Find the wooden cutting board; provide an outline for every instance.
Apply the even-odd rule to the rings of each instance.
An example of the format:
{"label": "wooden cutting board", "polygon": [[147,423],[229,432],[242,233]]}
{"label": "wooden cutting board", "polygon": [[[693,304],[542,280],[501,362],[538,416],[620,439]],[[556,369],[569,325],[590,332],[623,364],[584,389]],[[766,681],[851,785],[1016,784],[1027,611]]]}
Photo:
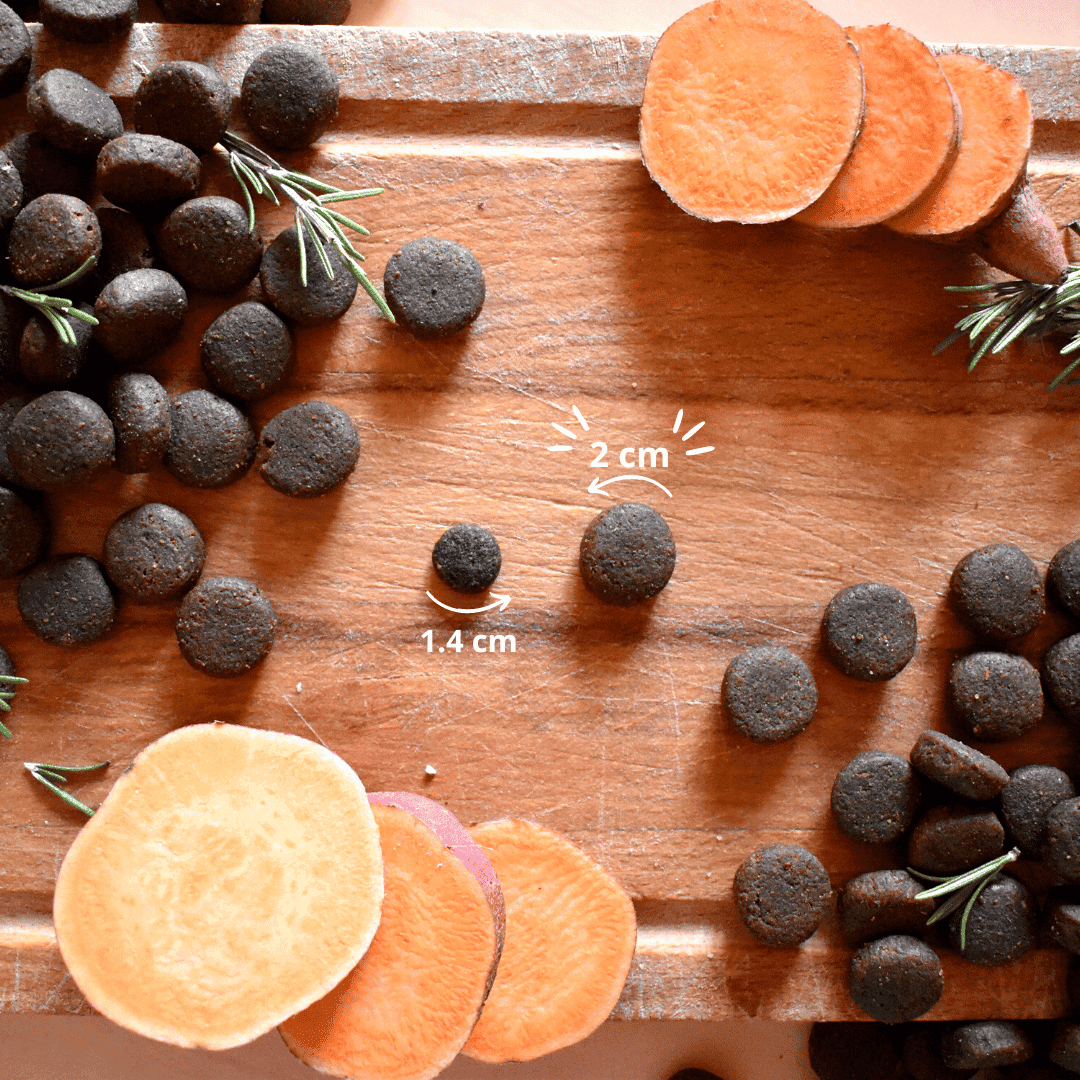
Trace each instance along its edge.
{"label": "wooden cutting board", "polygon": [[[266,663],[245,678],[213,681],[184,663],[173,636],[174,606],[122,604],[114,631],[94,646],[69,650],[41,644],[18,619],[14,581],[0,586],[0,641],[30,680],[9,718],[15,737],[0,748],[0,1004],[7,1011],[86,1012],[56,950],[49,914],[55,872],[83,819],[31,780],[22,762],[113,763],[71,787],[93,805],[143,746],[179,725],[216,719],[288,731],[323,742],[353,764],[368,788],[421,790],[470,823],[501,816],[526,816],[567,834],[618,877],[638,903],[640,946],[616,1017],[862,1018],[845,991],[850,953],[831,920],[800,949],[761,947],[738,923],[729,889],[735,868],[755,847],[784,840],[803,843],[822,858],[836,889],[857,872],[904,864],[903,850],[857,845],[834,826],[828,799],[835,772],[859,750],[907,752],[926,726],[955,733],[942,705],[947,665],[973,644],[945,606],[950,570],[968,550],[993,541],[1017,542],[1042,566],[1080,531],[1077,389],[1044,390],[1059,365],[1052,346],[1023,344],[967,373],[961,348],[931,356],[959,313],[944,284],[970,282],[978,270],[968,256],[873,230],[830,236],[795,225],[712,225],[684,215],[648,180],[635,143],[638,108],[651,38],[340,28],[137,26],[124,45],[79,49],[37,34],[36,73],[61,65],[85,73],[129,107],[138,69],[180,57],[211,63],[237,88],[247,63],[271,40],[302,40],[323,49],[342,78],[342,111],[334,131],[290,163],[344,187],[385,186],[385,194],[346,208],[372,230],[362,247],[377,283],[389,255],[408,239],[433,234],[465,243],[485,266],[488,301],[471,331],[448,342],[418,342],[360,298],[336,326],[297,333],[299,366],[285,391],[251,409],[255,427],[299,400],[330,400],[352,415],[364,440],[360,468],[340,492],[311,503],[284,498],[253,473],[220,492],[182,488],[161,469],[136,478],[109,471],[84,488],[49,498],[55,549],[100,555],[105,531],[119,513],[149,500],[171,503],[194,519],[208,542],[207,574],[241,574],[266,590],[280,618],[280,636]],[[679,551],[673,581],[654,602],[629,611],[604,606],[582,588],[577,573],[578,540],[591,518],[618,498],[649,502],[669,520]],[[834,591],[864,579],[901,587],[917,608],[921,641],[913,663],[891,683],[869,686],[841,677],[818,652],[819,619]],[[1080,50],[977,47],[1027,85],[1039,121],[1032,175],[1059,224],[1080,216]],[[821,689],[818,717],[797,739],[765,748],[745,741],[720,711],[719,688],[726,665],[749,646],[780,642],[808,660]],[[1042,949],[1005,968],[976,968],[945,948],[946,994],[929,1017],[1053,1016],[1065,1011],[1065,954]],[[429,566],[432,545],[446,527],[462,520],[490,527],[502,545],[505,609],[458,615],[442,608],[480,606],[444,589]],[[233,298],[194,298],[181,341],[147,366],[174,393],[205,384],[196,353],[202,332]],[[1044,760],[1076,770],[1073,736],[1050,715],[1029,738],[989,749],[1004,766]],[[1069,627],[1053,614],[1019,648],[1034,661]],[[208,191],[237,195],[221,162],[209,164]],[[270,239],[289,219],[261,204],[261,230]],[[14,108],[3,117],[5,138],[23,119]]]}

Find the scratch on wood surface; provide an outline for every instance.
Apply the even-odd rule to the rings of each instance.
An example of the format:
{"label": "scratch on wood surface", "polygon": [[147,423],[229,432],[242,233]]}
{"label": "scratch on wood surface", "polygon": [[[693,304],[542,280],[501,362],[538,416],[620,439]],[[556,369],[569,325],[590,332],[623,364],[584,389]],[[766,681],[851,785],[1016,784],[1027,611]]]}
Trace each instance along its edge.
{"label": "scratch on wood surface", "polygon": [[306,719],[300,711],[284,692],[282,696],[283,699],[322,745],[329,750],[330,748],[325,742],[316,730]]}
{"label": "scratch on wood surface", "polygon": [[49,1013],[51,1004],[56,998],[62,988],[70,979],[70,973],[66,971],[62,978],[50,992],[40,1007],[40,1011]]}

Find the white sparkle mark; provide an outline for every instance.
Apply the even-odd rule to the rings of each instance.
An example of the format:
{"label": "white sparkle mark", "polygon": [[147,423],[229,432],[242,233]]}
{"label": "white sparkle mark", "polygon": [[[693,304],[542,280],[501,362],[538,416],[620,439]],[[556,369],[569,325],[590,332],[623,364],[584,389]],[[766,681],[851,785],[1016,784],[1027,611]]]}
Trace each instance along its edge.
{"label": "white sparkle mark", "polygon": [[437,775],[437,769],[431,764],[427,764],[424,770],[425,774],[430,777]]}
{"label": "white sparkle mark", "polygon": [[547,447],[547,450],[553,452],[565,452],[574,450],[572,446],[558,445]]}
{"label": "white sparkle mark", "polygon": [[296,685],[296,693],[301,693],[303,688],[302,686],[302,682],[298,682]]}
{"label": "white sparkle mark", "polygon": [[713,446],[706,446],[703,447],[692,449],[685,452],[686,456],[691,456],[711,452],[716,448]]}
{"label": "white sparkle mark", "polygon": [[585,419],[576,405],[571,408],[584,431],[588,432],[589,428]]}
{"label": "white sparkle mark", "polygon": [[683,419],[684,412],[681,408],[677,414],[675,421],[673,429],[672,428],[673,433],[678,433],[680,427]]}
{"label": "white sparkle mark", "polygon": [[698,431],[704,426],[705,422],[703,420],[689,430],[686,434],[682,436],[682,441],[687,441]]}
{"label": "white sparkle mark", "polygon": [[552,422],[552,426],[560,433],[571,439],[576,441],[577,437],[573,432],[555,422]]}

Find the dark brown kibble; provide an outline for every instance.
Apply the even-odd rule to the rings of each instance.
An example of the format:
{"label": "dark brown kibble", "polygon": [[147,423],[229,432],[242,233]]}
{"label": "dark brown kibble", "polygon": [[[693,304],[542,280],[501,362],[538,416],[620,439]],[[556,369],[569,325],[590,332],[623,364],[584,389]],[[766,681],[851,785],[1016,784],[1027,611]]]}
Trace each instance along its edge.
{"label": "dark brown kibble", "polygon": [[864,681],[876,682],[892,678],[904,668],[914,655],[917,639],[917,619],[911,603],[903,593],[889,585],[875,582],[864,582],[842,590],[829,601],[823,620],[823,641],[826,654],[839,670],[850,677]]}
{"label": "dark brown kibble", "polygon": [[241,478],[253,462],[256,446],[255,434],[247,418],[233,405],[207,390],[193,390],[179,396],[174,402],[171,417],[170,436],[163,462],[166,468],[180,483],[196,488],[220,488],[228,485]]}
{"label": "dark brown kibble", "polygon": [[933,806],[915,825],[909,838],[907,864],[926,873],[947,876],[957,874],[1001,855],[1004,850],[1004,828],[994,811],[965,805]]}
{"label": "dark brown kibble", "polygon": [[137,214],[155,216],[164,214],[177,205],[197,195],[201,179],[201,165],[198,156],[183,144],[151,134],[128,133],[112,140],[103,147],[98,156],[96,166],[97,181],[103,195],[117,206]]}
{"label": "dark brown kibble", "polygon": [[679,1070],[670,1076],[669,1080],[724,1080],[718,1074],[699,1068],[693,1067]]}
{"label": "dark brown kibble", "polygon": [[192,520],[175,508],[162,503],[148,503],[122,514],[112,525],[105,538],[103,564],[109,578],[123,593],[143,601],[156,601],[179,595],[193,586],[202,572],[206,551],[202,536]]}
{"label": "dark brown kibble", "polygon": [[248,124],[269,145],[282,149],[296,149],[306,147],[316,140],[337,117],[339,92],[338,79],[322,55],[311,47],[290,43],[281,43],[269,47],[257,56],[245,73],[241,89],[241,107]]}
{"label": "dark brown kibble", "polygon": [[[0,379],[11,379],[17,377],[19,372],[19,352],[21,337],[30,309],[20,301],[0,291]],[[0,462],[0,483],[3,478],[2,462]],[[0,406],[1,413],[4,406]]]}
{"label": "dark brown kibble", "polygon": [[1049,1056],[1051,1061],[1072,1073],[1080,1073],[1080,1024],[1074,1020],[1061,1019],[1057,1023],[1053,1040],[1049,1052]]}
{"label": "dark brown kibble", "polygon": [[116,442],[115,469],[127,474],[147,473],[161,461],[168,445],[171,422],[171,405],[162,385],[149,374],[130,372],[114,376],[108,385],[107,410],[114,427]]}
{"label": "dark brown kibble", "polygon": [[921,734],[910,754],[910,762],[925,777],[944,786],[962,797],[980,801],[992,799],[999,794],[1009,781],[1009,775],[1005,769],[991,758],[960,741],[933,730],[927,730]]}
{"label": "dark brown kibble", "polygon": [[415,336],[426,338],[444,337],[461,331],[477,318],[485,300],[485,282],[482,267],[470,251],[455,241],[426,237],[408,242],[387,261],[383,278],[385,299],[396,319]]}
{"label": "dark brown kibble", "polygon": [[970,1080],[975,1070],[967,1069],[959,1070],[950,1068],[943,1063],[940,1050],[941,1034],[949,1028],[945,1024],[924,1021],[912,1024],[904,1040],[902,1052],[902,1062],[911,1080]]}
{"label": "dark brown kibble", "polygon": [[205,196],[186,201],[171,211],[162,224],[157,235],[158,251],[166,267],[187,287],[208,293],[228,293],[241,288],[250,282],[258,272],[263,250],[262,238],[258,227],[249,232],[247,212],[238,202],[221,196]]}
{"label": "dark brown kibble", "polygon": [[1046,652],[1042,665],[1042,684],[1050,704],[1066,721],[1075,726],[1080,726],[1080,634],[1074,634],[1059,641]]}
{"label": "dark brown kibble", "polygon": [[0,152],[0,230],[6,229],[15,219],[23,203],[23,190],[22,181],[17,169],[5,153]]}
{"label": "dark brown kibble", "polygon": [[0,97],[11,94],[20,89],[25,83],[31,67],[32,55],[32,43],[25,22],[12,8],[0,2]]}
{"label": "dark brown kibble", "polygon": [[8,454],[8,434],[12,422],[19,411],[33,399],[31,395],[15,395],[5,400],[0,406],[0,483],[10,486],[21,486],[22,482],[12,466]]}
{"label": "dark brown kibble", "polygon": [[952,665],[948,676],[947,699],[951,713],[973,738],[985,741],[1006,741],[1026,733],[1041,719],[1043,711],[1043,693],[1038,671],[1024,657],[1002,652],[979,652],[961,658]]}
{"label": "dark brown kibble", "polygon": [[994,544],[972,551],[959,562],[952,574],[950,585],[950,595],[958,617],[963,624],[980,636],[993,641],[1003,642],[1027,634],[1037,626],[1045,610],[1043,583],[1033,560],[1013,544]]}
{"label": "dark brown kibble", "polygon": [[360,439],[352,420],[342,409],[325,402],[316,401],[298,404],[275,415],[264,427],[260,435],[259,474],[271,487],[285,495],[298,498],[312,498],[325,495],[343,483],[355,468],[360,452]]}
{"label": "dark brown kibble", "polygon": [[1044,862],[1063,879],[1070,882],[1080,882],[1080,797],[1060,800],[1047,815],[1045,835],[1042,852]]}
{"label": "dark brown kibble", "polygon": [[102,234],[95,214],[85,202],[73,196],[58,194],[46,194],[30,202],[20,211],[12,225],[8,240],[8,268],[17,285],[33,289],[51,285],[72,274],[90,259],[96,260],[102,248]]}
{"label": "dark brown kibble", "polygon": [[624,606],[640,603],[658,594],[668,583],[675,567],[676,549],[669,527],[663,517],[650,506],[627,501],[616,505],[596,516],[585,530],[580,544],[579,566],[584,584],[592,593],[607,603]]}
{"label": "dark brown kibble", "polygon": [[1080,898],[1074,885],[1069,887],[1051,889],[1046,898],[1043,909],[1041,930],[1044,938],[1073,953],[1080,953]]}
{"label": "dark brown kibble", "polygon": [[166,20],[174,23],[217,24],[239,25],[259,22],[262,0],[161,0],[161,8]]}
{"label": "dark brown kibble", "polygon": [[[93,331],[93,325],[70,314],[57,313],[57,317],[66,320],[75,339],[73,344],[61,338],[54,328],[42,315],[35,313],[27,321],[20,341],[19,360],[20,371],[26,380],[34,386],[46,388],[61,388],[72,382],[85,365]],[[87,304],[77,304],[77,309],[92,315],[92,308]]]}
{"label": "dark brown kibble", "polygon": [[24,206],[46,193],[62,193],[82,199],[88,198],[94,179],[94,160],[88,157],[75,157],[56,148],[37,131],[18,133],[3,147],[3,151],[18,171],[23,190]]}
{"label": "dark brown kibble", "polygon": [[820,1080],[901,1080],[901,1069],[890,1030],[883,1024],[860,1022],[816,1022],[811,1027],[808,1043],[809,1062],[814,1073]]}
{"label": "dark brown kibble", "polygon": [[767,743],[790,738],[805,729],[815,715],[818,701],[816,682],[806,663],[785,648],[778,646],[762,646],[749,650],[733,660],[726,670],[721,687],[721,700],[728,715],[741,732],[754,742]]}
{"label": "dark brown kibble", "polygon": [[1009,781],[1001,793],[1001,811],[1005,826],[1017,846],[1030,858],[1039,858],[1045,841],[1047,816],[1059,802],[1076,797],[1077,793],[1069,776],[1054,766],[1043,764],[1032,764],[1014,768],[1009,775]]}
{"label": "dark brown kibble", "polygon": [[215,388],[223,394],[246,401],[260,400],[271,395],[285,383],[295,362],[295,346],[290,329],[276,314],[263,304],[249,301],[231,307],[215,319],[206,330],[200,342],[200,359],[204,371]]}
{"label": "dark brown kibble", "polygon": [[305,240],[307,255],[307,286],[302,283],[299,251],[295,225],[283,230],[265,249],[259,271],[260,282],[268,303],[284,317],[304,326],[320,325],[338,319],[351,305],[357,292],[357,281],[334,249],[327,246],[327,255],[334,272],[334,278],[328,278],[309,238]]}
{"label": "dark brown kibble", "polygon": [[9,462],[22,485],[35,490],[52,491],[84,481],[99,469],[112,463],[115,449],[113,426],[103,409],[89,398],[66,390],[48,392],[32,400],[13,419],[7,433]]}
{"label": "dark brown kibble", "polygon": [[941,1041],[942,1058],[947,1065],[953,1068],[981,1069],[1022,1063],[1032,1056],[1034,1048],[1022,1029],[1015,1023],[1005,1020],[982,1020],[963,1024],[944,1034]]}
{"label": "dark brown kibble", "polygon": [[9,578],[24,573],[43,557],[48,547],[50,532],[47,519],[40,509],[30,504],[17,493],[5,487],[0,487],[0,578]]}
{"label": "dark brown kibble", "polygon": [[72,154],[97,154],[105,144],[123,133],[123,120],[111,97],[93,82],[76,72],[54,67],[29,87],[27,95],[27,109],[36,129],[58,148]]}
{"label": "dark brown kibble", "polygon": [[860,943],[892,934],[906,934],[917,935],[925,929],[927,919],[933,914],[937,902],[933,899],[916,899],[919,893],[928,888],[903,870],[895,869],[868,872],[857,876],[848,881],[838,896],[838,917],[841,933],[850,943]]}
{"label": "dark brown kibble", "polygon": [[189,664],[208,675],[226,677],[243,674],[265,658],[273,645],[276,629],[275,613],[267,597],[251,582],[242,578],[223,576],[203,579],[187,593],[180,605],[176,623],[176,633],[181,652]]}
{"label": "dark brown kibble", "polygon": [[90,43],[98,43],[115,39],[129,32],[137,14],[137,0],[39,0],[40,20],[50,33],[67,40]]}
{"label": "dark brown kibble", "polygon": [[1080,622],[1080,540],[1074,540],[1063,547],[1056,553],[1049,565],[1046,578],[1046,597],[1075,619]]}
{"label": "dark brown kibble", "polygon": [[491,532],[477,525],[464,523],[454,525],[445,531],[433,547],[432,562],[441,579],[450,587],[463,593],[481,593],[492,585],[501,569],[501,553],[497,540]]}
{"label": "dark brown kibble", "polygon": [[183,144],[200,156],[210,151],[226,131],[232,108],[232,94],[227,85],[213,70],[203,64],[180,60],[157,65],[141,82],[133,100],[133,117],[135,130],[140,133],[156,135]]}
{"label": "dark brown kibble", "polygon": [[348,17],[351,9],[351,0],[264,0],[261,17],[261,22],[276,24],[337,25],[343,24]]}
{"label": "dark brown kibble", "polygon": [[17,595],[18,610],[25,623],[39,637],[50,644],[63,645],[87,644],[102,637],[111,627],[115,616],[115,602],[100,566],[94,559],[82,554],[55,555],[30,571],[20,583]]}
{"label": "dark brown kibble", "polygon": [[827,873],[818,858],[799,845],[780,844],[757,849],[740,865],[734,877],[733,890],[739,917],[745,927],[759,940],[769,945],[795,946],[809,938],[817,929],[826,913],[831,895],[831,887]]}
{"label": "dark brown kibble", "polygon": [[178,281],[169,273],[156,269],[142,269],[120,274],[105,286],[95,302],[94,313],[100,324],[95,328],[94,338],[119,362],[143,361],[172,343],[179,335],[187,308],[187,295]]}
{"label": "dark brown kibble", "polygon": [[925,943],[910,935],[891,935],[863,945],[851,960],[850,991],[852,999],[866,1014],[879,1021],[890,1024],[910,1021],[930,1010],[940,998],[944,988],[943,972],[937,954]]}
{"label": "dark brown kibble", "polygon": [[878,751],[866,751],[855,756],[838,773],[832,788],[831,805],[838,824],[843,831],[854,839],[867,843],[888,843],[900,837],[910,828],[919,804],[921,788],[918,778],[908,761],[899,755]]}
{"label": "dark brown kibble", "polygon": [[153,252],[145,229],[142,224],[133,214],[117,207],[103,206],[95,210],[102,233],[102,251],[93,274],[87,278],[94,283],[95,297],[109,281],[123,273],[153,267]]}
{"label": "dark brown kibble", "polygon": [[[992,966],[1008,963],[1020,957],[1038,943],[1039,913],[1035,900],[1025,885],[1014,877],[999,874],[982,890],[971,909],[967,920],[964,948],[960,951],[964,958],[972,962]],[[963,913],[962,909],[954,913],[949,919],[949,939],[954,948],[960,949],[960,935]]]}

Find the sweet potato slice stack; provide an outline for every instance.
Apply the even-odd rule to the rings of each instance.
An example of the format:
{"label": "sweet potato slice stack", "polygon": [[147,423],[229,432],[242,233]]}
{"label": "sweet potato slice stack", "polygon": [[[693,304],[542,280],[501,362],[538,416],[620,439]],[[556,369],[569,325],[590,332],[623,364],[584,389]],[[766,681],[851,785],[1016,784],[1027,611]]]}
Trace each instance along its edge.
{"label": "sweet potato slice stack", "polygon": [[319,1071],[355,1080],[426,1080],[443,1070],[458,1053],[473,1028],[498,964],[505,920],[499,883],[484,853],[453,815],[435,802],[411,793],[376,793],[371,795],[384,853],[386,888],[382,921],[368,951],[353,971],[327,995],[279,1027],[285,1043],[296,1056]]}
{"label": "sweet potato slice stack", "polygon": [[367,948],[378,924],[383,894],[383,868],[377,828],[363,785],[350,767],[327,749],[295,736],[222,724],[201,724],[174,731],[143,750],[75,840],[60,869],[55,889],[54,918],[60,951],[76,984],[94,1008],[131,1031],[180,1046],[222,1049],[247,1043],[327,993],[353,968]]}
{"label": "sweet potato slice stack", "polygon": [[632,902],[619,883],[570,841],[541,826],[522,820],[502,820],[480,824],[469,831],[489,856],[502,885],[507,914],[506,940],[493,988],[463,1053],[485,1062],[527,1061],[570,1045],[588,1036],[611,1014],[624,986],[636,944],[636,920]]}
{"label": "sweet potato slice stack", "polygon": [[648,70],[640,117],[640,141],[643,160],[654,181],[685,211],[708,220],[760,223],[786,219],[816,201],[835,178],[851,150],[863,111],[863,75],[858,55],[841,26],[801,0],[712,0],[680,17],[658,40]]}

